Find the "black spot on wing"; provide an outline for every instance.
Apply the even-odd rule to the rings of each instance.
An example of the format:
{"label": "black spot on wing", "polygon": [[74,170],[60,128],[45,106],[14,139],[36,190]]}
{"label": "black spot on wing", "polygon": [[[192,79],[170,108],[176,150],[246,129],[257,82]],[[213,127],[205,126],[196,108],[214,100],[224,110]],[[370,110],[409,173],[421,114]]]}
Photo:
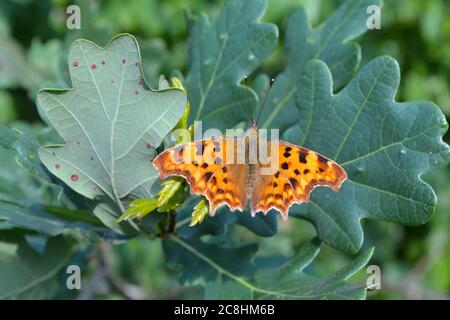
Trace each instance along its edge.
{"label": "black spot on wing", "polygon": [[204,179],[207,181],[209,181],[213,174],[212,172],[206,172],[204,175]]}
{"label": "black spot on wing", "polygon": [[307,152],[303,150],[300,150],[299,153],[299,161],[302,163],[306,164],[307,162],[306,158],[307,154]]}
{"label": "black spot on wing", "polygon": [[289,178],[289,180],[291,184],[294,189],[296,188],[298,184],[297,180],[296,180],[293,178]]}
{"label": "black spot on wing", "polygon": [[319,154],[317,154],[318,159],[319,163],[320,161],[321,163],[326,165],[328,163],[328,159],[327,159],[321,155]]}

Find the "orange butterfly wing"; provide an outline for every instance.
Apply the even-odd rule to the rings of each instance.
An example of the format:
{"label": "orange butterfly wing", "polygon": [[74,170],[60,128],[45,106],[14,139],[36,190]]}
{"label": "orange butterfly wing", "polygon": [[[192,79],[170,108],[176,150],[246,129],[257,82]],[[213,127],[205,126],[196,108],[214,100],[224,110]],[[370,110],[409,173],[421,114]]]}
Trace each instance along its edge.
{"label": "orange butterfly wing", "polygon": [[263,166],[259,165],[257,171],[256,182],[252,197],[251,210],[253,215],[257,212],[267,213],[271,209],[275,209],[279,211],[285,219],[287,218],[288,210],[293,203],[309,202],[310,193],[316,186],[327,186],[336,191],[340,188],[341,184],[346,180],[347,176],[343,168],[333,161],[311,150],[281,141],[279,141],[278,150],[278,164],[276,172],[270,175],[264,175],[260,173]]}
{"label": "orange butterfly wing", "polygon": [[189,142],[181,146],[177,146],[167,149],[156,157],[153,162],[162,180],[170,176],[180,176],[185,178],[189,184],[191,189],[191,193],[205,196],[208,200],[210,205],[210,214],[213,216],[218,206],[225,203],[232,210],[238,210],[242,211],[246,204],[247,198],[245,190],[245,180],[246,174],[244,165],[228,165],[234,161],[227,161],[227,157],[234,156],[236,152],[236,144],[233,139],[224,138],[210,139],[192,142]]}

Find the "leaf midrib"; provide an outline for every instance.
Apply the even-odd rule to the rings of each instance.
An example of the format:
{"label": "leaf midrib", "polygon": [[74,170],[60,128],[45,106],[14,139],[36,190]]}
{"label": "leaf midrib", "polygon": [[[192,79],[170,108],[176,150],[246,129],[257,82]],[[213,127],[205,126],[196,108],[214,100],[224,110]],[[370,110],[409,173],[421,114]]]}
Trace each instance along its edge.
{"label": "leaf midrib", "polygon": [[244,279],[226,270],[212,260],[184,241],[180,238],[172,234],[168,239],[174,242],[187,250],[214,269],[219,273],[219,277],[222,274],[249,290],[252,297],[255,292],[267,295],[268,296],[275,296],[289,298],[303,299],[307,298],[311,299],[313,298],[323,296],[321,295],[312,295],[310,296],[302,295],[286,294],[282,292],[271,291],[255,286]]}
{"label": "leaf midrib", "polygon": [[[384,70],[386,69],[386,65],[384,65],[382,69],[380,71],[378,77],[375,78],[375,80],[367,93],[367,94],[363,102],[360,106],[357,112],[353,121],[349,127],[345,136],[344,137],[333,158],[337,161],[340,154],[344,145],[345,145],[354,127],[358,121],[363,111],[366,107],[371,96],[373,91],[378,84],[380,80],[380,79],[383,75]],[[360,86],[360,82],[358,82],[359,87]],[[360,88],[361,92],[364,92],[361,90]]]}
{"label": "leaf midrib", "polygon": [[61,268],[68,262],[72,254],[72,250],[69,250],[68,254],[62,259],[60,263],[59,263],[47,273],[44,275],[40,277],[38,277],[32,281],[23,286],[18,288],[3,295],[0,295],[0,300],[5,299],[9,297],[13,297],[21,294],[29,290],[38,285],[43,283],[51,278],[58,273]]}
{"label": "leaf midrib", "polygon": [[[117,100],[116,107],[114,111],[114,116],[111,124],[110,139],[110,147],[111,167],[111,171],[110,180],[113,194],[113,198],[119,207],[122,213],[125,213],[125,209],[121,201],[117,188],[116,184],[114,170],[115,172],[115,162],[114,147],[114,143],[113,138],[116,124],[119,112],[118,111],[120,107],[120,103],[122,95],[122,91],[125,73],[126,67],[124,63],[122,66],[122,71]],[[117,59],[118,59],[116,51],[115,53]],[[128,60],[128,53],[126,58]]]}

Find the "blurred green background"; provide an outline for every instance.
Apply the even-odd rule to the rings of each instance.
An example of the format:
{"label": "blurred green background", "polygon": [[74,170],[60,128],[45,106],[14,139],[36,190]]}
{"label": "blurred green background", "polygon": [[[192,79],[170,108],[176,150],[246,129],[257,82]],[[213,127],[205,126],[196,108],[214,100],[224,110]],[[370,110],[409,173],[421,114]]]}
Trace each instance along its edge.
{"label": "blurred green background", "polygon": [[[92,1],[41,0],[1,0],[0,5],[0,122],[25,130],[31,130],[23,121],[39,128],[41,121],[34,103],[36,91],[44,87],[70,87],[66,60],[68,47],[75,38],[86,38],[104,46],[112,36],[122,32],[129,32],[136,36],[140,44],[146,80],[155,87],[160,74],[168,75],[174,70],[186,71],[186,47],[187,29],[186,16],[204,11],[211,16],[218,12],[224,1],[172,0]],[[392,56],[400,63],[402,79],[397,101],[429,100],[439,105],[449,121],[450,117],[450,1],[438,0],[429,1],[403,0],[399,1],[386,1],[382,10],[382,29],[369,31],[358,41],[362,48],[362,64],[374,57],[385,54]],[[435,216],[430,223],[420,227],[410,227],[371,221],[363,222],[365,231],[365,246],[373,245],[377,248],[371,263],[379,265],[382,273],[382,289],[369,293],[370,299],[450,299],[450,168],[442,168],[424,178],[434,187],[439,200]],[[183,288],[177,284],[174,273],[166,268],[160,242],[136,238],[126,242],[113,244],[104,242],[94,246],[86,245],[86,250],[76,257],[83,266],[83,290],[79,293],[59,292],[58,298],[135,298],[201,298],[201,289],[195,286]],[[333,11],[340,1],[324,0],[269,0],[269,6],[263,20],[277,24],[280,29],[280,40],[277,49],[259,70],[274,76],[282,70],[285,62],[282,47],[286,19],[294,7],[304,4],[314,24],[318,24]],[[51,190],[35,186],[34,181],[26,176],[22,169],[14,166],[14,154],[0,149],[2,168],[15,168],[0,171],[0,190],[7,189],[45,203],[52,200]],[[291,218],[288,223],[280,223],[279,234],[275,237],[259,240],[263,253],[275,253],[292,254],[291,250],[314,235],[314,229],[309,223]],[[315,265],[319,273],[332,273],[352,258],[324,245]],[[81,30],[68,30],[66,26],[66,6],[77,3],[81,8]],[[240,227],[234,227],[233,234],[237,241],[245,242],[255,240],[255,236]],[[368,275],[361,271],[353,281],[363,281]],[[450,143],[450,135],[446,134],[446,141]]]}

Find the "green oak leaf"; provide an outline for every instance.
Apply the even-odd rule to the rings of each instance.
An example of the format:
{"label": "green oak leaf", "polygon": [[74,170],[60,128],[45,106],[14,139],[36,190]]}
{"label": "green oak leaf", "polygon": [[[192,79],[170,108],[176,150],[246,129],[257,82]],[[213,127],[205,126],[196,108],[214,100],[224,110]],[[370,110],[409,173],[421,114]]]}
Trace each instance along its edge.
{"label": "green oak leaf", "polygon": [[61,234],[70,229],[86,230],[102,234],[106,238],[115,237],[117,236],[104,226],[97,218],[87,211],[78,210],[74,211],[66,208],[54,206],[27,205],[2,199],[0,194],[0,220],[3,220],[14,226],[28,230],[36,231],[42,234],[53,236]]}
{"label": "green oak leaf", "polygon": [[249,112],[243,112],[256,104],[256,97],[253,91],[249,94],[246,88],[238,84],[244,77],[252,72],[267,58],[274,48],[278,37],[278,31],[276,26],[271,24],[263,24],[258,22],[265,10],[266,4],[265,0],[255,0],[249,1],[231,0],[223,8],[217,18],[210,22],[207,16],[203,14],[191,21],[190,35],[188,43],[189,55],[189,69],[186,79],[186,85],[188,90],[191,107],[190,121],[201,120],[204,128],[214,127],[220,129],[232,128],[239,121],[250,121]]}
{"label": "green oak leaf", "polygon": [[167,264],[173,268],[180,270],[179,276],[180,282],[192,282],[201,277],[211,281],[217,278],[218,266],[234,273],[248,276],[252,274],[254,269],[251,260],[259,247],[255,244],[247,245],[240,247],[225,248],[215,244],[204,243],[199,240],[189,241],[174,235],[167,240],[163,242],[164,250]]}
{"label": "green oak leaf", "polygon": [[48,130],[44,129],[39,125],[29,125],[25,123],[13,123],[13,129],[0,125],[0,145],[6,149],[0,148],[0,159],[2,170],[0,174],[0,219],[12,226],[35,231],[42,234],[54,236],[71,229],[96,232],[107,238],[119,236],[102,225],[100,221],[89,212],[89,208],[85,206],[73,206],[63,207],[62,204],[68,204],[68,200],[73,198],[67,187],[55,184],[55,180],[48,172],[42,164],[38,156],[39,141],[50,141],[46,135]]}
{"label": "green oak leaf", "polygon": [[11,129],[0,123],[0,146],[6,149],[16,151],[16,161],[20,166],[24,168],[31,174],[39,177],[47,181],[50,181],[48,175],[45,171],[39,158],[37,151],[39,147],[36,142],[29,138],[25,133]]}
{"label": "green oak leaf", "polygon": [[71,257],[73,253],[73,242],[60,236],[51,238],[47,241],[44,252],[41,254],[30,248],[25,239],[16,233],[5,231],[1,231],[0,236],[0,299],[30,299],[34,300],[47,299],[51,299],[58,290],[58,280],[57,275],[68,266]]}
{"label": "green oak leaf", "polygon": [[0,80],[0,88],[22,87],[34,93],[38,90],[40,84],[44,82],[44,78],[33,65],[28,63],[25,51],[15,39],[6,32],[6,30],[0,30],[0,63],[1,67]]}
{"label": "green oak leaf", "polygon": [[45,115],[64,141],[65,145],[47,146],[39,149],[39,156],[48,170],[77,192],[90,199],[108,198],[116,203],[123,213],[125,204],[130,199],[153,197],[159,176],[151,162],[156,153],[156,148],[179,120],[185,110],[186,96],[181,90],[171,89],[156,91],[149,89],[144,81],[137,42],[131,35],[123,34],[111,40],[105,48],[101,48],[86,40],[77,40],[72,44],[69,55],[69,65],[73,89],[47,89],[39,92],[37,101]]}
{"label": "green oak leaf", "polygon": [[225,248],[212,244],[199,243],[199,241],[190,241],[174,236],[164,242],[167,262],[173,267],[183,268],[180,274],[180,281],[193,283],[201,279],[201,283],[205,288],[205,299],[364,299],[366,294],[366,286],[349,284],[346,280],[366,265],[373,253],[373,248],[368,249],[355,258],[355,260],[335,273],[325,278],[318,278],[305,271],[320,251],[320,241],[315,239],[303,244],[295,256],[280,265],[273,267],[259,267],[253,260],[257,247],[247,246],[236,248]]}
{"label": "green oak leaf", "polygon": [[319,188],[312,193],[310,202],[291,208],[290,213],[311,221],[316,227],[319,237],[325,242],[341,250],[354,253],[358,251],[363,241],[363,233],[360,221],[365,218],[381,220],[409,225],[420,225],[430,220],[435,210],[437,199],[430,185],[424,182],[420,176],[438,166],[444,164],[450,153],[450,147],[442,141],[443,134],[447,131],[448,125],[444,116],[437,106],[428,102],[411,102],[399,103],[394,100],[399,85],[400,75],[399,67],[395,59],[384,56],[369,62],[344,89],[335,95],[332,92],[332,76],[326,64],[315,59],[308,64],[300,81],[300,90],[297,96],[300,116],[298,124],[286,131],[284,138],[293,143],[315,150],[339,163],[347,171],[348,178],[337,193],[325,188]]}
{"label": "green oak leaf", "polygon": [[381,0],[369,0],[353,1],[346,1],[327,19],[315,28],[311,27],[305,9],[301,7],[295,10],[289,18],[286,29],[286,36],[284,42],[284,46],[287,59],[287,64],[283,72],[278,75],[267,98],[266,105],[262,113],[260,123],[260,128],[277,128],[283,130],[294,124],[299,115],[295,107],[295,98],[300,86],[299,79],[308,62],[313,59],[318,59],[327,63],[332,73],[334,81],[334,89],[342,87],[351,79],[359,64],[361,55],[359,45],[351,41],[368,30],[366,23],[368,16],[367,9],[370,5],[381,5]]}

